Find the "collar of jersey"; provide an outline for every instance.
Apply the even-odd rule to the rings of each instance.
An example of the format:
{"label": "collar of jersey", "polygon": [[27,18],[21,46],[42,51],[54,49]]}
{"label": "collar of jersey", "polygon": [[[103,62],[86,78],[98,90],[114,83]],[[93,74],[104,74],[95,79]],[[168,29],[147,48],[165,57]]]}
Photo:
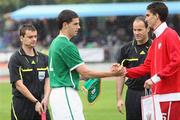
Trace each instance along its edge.
{"label": "collar of jersey", "polygon": [[140,46],[143,45],[141,46],[146,45],[147,45],[151,44],[152,40],[150,39],[148,39],[144,44],[138,45],[137,45],[137,41],[135,40],[132,41],[132,46]]}
{"label": "collar of jersey", "polygon": [[167,26],[166,22],[163,22],[154,32],[154,33],[156,37],[156,38],[160,36],[168,26]]}
{"label": "collar of jersey", "polygon": [[[19,51],[20,55],[26,55],[26,54],[23,49],[24,48],[20,48]],[[38,53],[33,47],[33,50],[35,54],[36,57],[38,55]]]}
{"label": "collar of jersey", "polygon": [[58,37],[65,37],[69,40],[70,39],[66,36],[62,34],[59,34]]}

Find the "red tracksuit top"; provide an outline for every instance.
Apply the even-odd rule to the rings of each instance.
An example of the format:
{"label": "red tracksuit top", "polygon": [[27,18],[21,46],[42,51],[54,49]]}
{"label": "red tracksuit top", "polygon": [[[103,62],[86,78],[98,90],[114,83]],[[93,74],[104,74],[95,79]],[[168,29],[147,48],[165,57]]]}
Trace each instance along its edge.
{"label": "red tracksuit top", "polygon": [[127,68],[127,73],[126,75],[127,77],[136,78],[144,75],[148,73],[152,74],[150,75],[152,76],[156,74],[162,79],[157,83],[152,86],[153,93],[160,94],[172,93],[176,92],[180,92],[180,40],[178,35],[175,31],[168,27],[167,27],[160,36],[154,39],[152,44],[148,52],[148,54],[143,64],[140,65],[140,66],[128,69]]}

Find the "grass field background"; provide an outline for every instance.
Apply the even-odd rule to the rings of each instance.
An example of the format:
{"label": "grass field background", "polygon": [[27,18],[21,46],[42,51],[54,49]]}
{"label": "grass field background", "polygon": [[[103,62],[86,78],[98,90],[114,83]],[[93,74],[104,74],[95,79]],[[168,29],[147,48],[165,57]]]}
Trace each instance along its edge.
{"label": "grass field background", "polygon": [[[86,97],[83,93],[82,91],[79,91],[81,98],[83,102],[84,112],[86,120],[125,120],[125,111],[124,114],[120,114],[117,110],[116,91],[116,84],[114,80],[104,80],[102,83],[102,90],[101,94],[95,103],[93,104],[92,105],[87,102]],[[0,120],[10,120],[10,112],[11,94],[11,87],[9,83],[0,83]],[[81,86],[83,83],[84,82],[81,82]]]}

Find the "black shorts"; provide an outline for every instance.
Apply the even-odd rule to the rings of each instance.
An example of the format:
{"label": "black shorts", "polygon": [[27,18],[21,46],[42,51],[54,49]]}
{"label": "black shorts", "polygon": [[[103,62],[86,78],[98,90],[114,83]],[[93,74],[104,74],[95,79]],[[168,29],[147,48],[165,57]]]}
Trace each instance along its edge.
{"label": "black shorts", "polygon": [[126,95],[126,99],[125,103],[126,107],[126,120],[142,120],[141,109],[141,96],[144,96],[145,92],[144,94],[144,90],[136,90],[128,88]]}
{"label": "black shorts", "polygon": [[[13,97],[13,101],[11,107],[11,120],[41,120],[41,116],[38,114],[39,113],[35,111],[35,105],[30,101],[26,99],[22,98]],[[46,119],[49,120],[50,120],[50,115],[48,109],[46,112]]]}

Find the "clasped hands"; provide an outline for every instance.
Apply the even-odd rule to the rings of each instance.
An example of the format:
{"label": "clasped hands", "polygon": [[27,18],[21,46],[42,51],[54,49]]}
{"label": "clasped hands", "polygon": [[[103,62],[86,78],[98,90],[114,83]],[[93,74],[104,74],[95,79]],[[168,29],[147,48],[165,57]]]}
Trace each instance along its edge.
{"label": "clasped hands", "polygon": [[48,105],[48,98],[44,97],[42,101],[40,102],[38,101],[35,105],[35,111],[39,113],[40,116],[42,114],[42,112],[46,112]]}
{"label": "clasped hands", "polygon": [[[114,74],[114,76],[125,76],[126,72],[127,74],[126,68],[121,65],[117,63],[114,63],[111,67],[111,72],[115,73]],[[153,83],[151,79],[150,79],[146,80],[146,82],[144,84],[144,88],[149,89],[152,87]]]}
{"label": "clasped hands", "polygon": [[117,63],[115,63],[111,66],[111,70],[110,68],[111,72],[115,73],[114,74],[114,76],[125,76],[126,72],[126,68],[121,65]]}

